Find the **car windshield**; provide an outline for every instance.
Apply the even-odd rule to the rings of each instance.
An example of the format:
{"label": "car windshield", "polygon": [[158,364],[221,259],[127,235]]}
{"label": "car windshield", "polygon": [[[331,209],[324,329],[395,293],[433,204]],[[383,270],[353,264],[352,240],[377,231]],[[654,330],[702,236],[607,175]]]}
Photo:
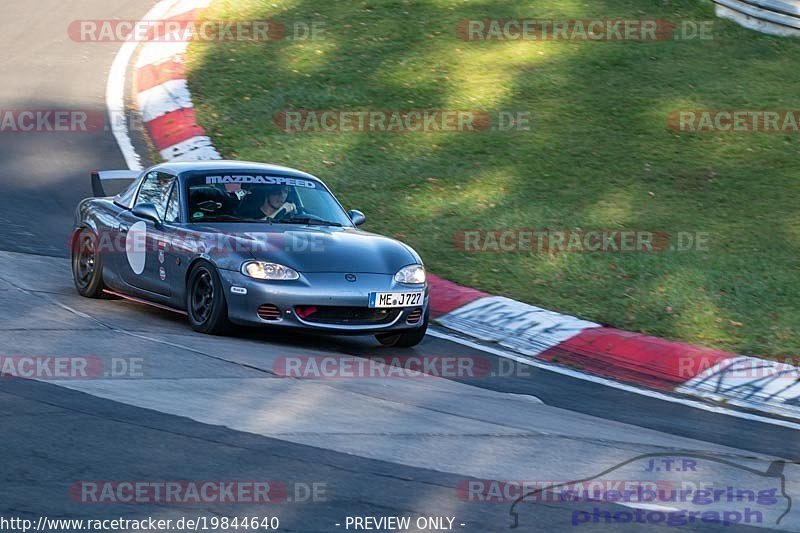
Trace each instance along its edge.
{"label": "car windshield", "polygon": [[280,224],[300,224],[338,226],[352,226],[350,219],[333,196],[319,182],[302,178],[252,173],[214,173],[191,177],[188,187],[188,210],[190,222],[260,222]]}

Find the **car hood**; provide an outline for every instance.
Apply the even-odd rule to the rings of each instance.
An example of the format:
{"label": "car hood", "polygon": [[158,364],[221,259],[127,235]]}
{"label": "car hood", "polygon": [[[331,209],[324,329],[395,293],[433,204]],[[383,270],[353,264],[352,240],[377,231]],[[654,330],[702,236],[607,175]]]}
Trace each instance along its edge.
{"label": "car hood", "polygon": [[276,224],[267,226],[263,223],[249,224],[238,223],[231,224],[217,223],[194,228],[206,234],[211,242],[219,241],[220,235],[224,236],[223,241],[234,246],[235,251],[241,254],[244,259],[248,258],[279,263],[301,272],[313,273],[318,272],[394,274],[404,266],[419,262],[418,256],[406,245],[393,239],[354,228],[347,228]]}

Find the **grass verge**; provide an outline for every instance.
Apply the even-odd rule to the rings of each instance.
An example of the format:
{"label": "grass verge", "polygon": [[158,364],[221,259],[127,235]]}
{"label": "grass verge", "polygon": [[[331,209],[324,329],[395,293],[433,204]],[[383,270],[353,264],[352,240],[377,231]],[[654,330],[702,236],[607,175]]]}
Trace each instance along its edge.
{"label": "grass verge", "polygon": [[[716,18],[710,40],[646,42],[574,42],[552,41],[468,42],[457,37],[456,27],[462,19],[549,18],[553,19],[656,18],[676,22],[714,20],[712,3],[694,0],[607,0],[599,2],[519,0],[502,5],[491,0],[359,0],[343,2],[312,0],[216,0],[204,15],[208,20],[274,19],[284,24],[291,38],[296,22],[324,28],[323,39],[246,43],[193,43],[189,51],[190,85],[202,124],[227,157],[277,163],[299,168],[324,178],[346,205],[368,213],[367,229],[401,238],[419,250],[430,271],[457,282],[619,328],[760,356],[790,356],[800,353],[800,209],[799,140],[797,134],[677,133],[666,128],[669,113],[681,109],[793,109],[798,107],[800,40],[764,36]],[[445,109],[529,112],[532,126],[528,131],[486,131],[479,133],[284,133],[272,123],[276,113],[294,109],[398,110]],[[656,253],[467,253],[453,244],[458,231],[525,229],[630,229],[703,235],[704,248]]]}

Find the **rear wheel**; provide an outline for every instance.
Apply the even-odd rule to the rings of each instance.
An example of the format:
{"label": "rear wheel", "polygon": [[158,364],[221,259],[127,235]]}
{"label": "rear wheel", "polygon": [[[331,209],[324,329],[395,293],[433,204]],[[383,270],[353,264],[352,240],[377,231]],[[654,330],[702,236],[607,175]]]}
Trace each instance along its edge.
{"label": "rear wheel", "polygon": [[102,257],[98,249],[96,236],[93,231],[84,229],[79,231],[73,243],[71,261],[74,284],[79,294],[85,297],[94,298],[100,298],[104,296],[103,291],[105,287],[102,278]]}
{"label": "rear wheel", "polygon": [[205,262],[201,262],[194,266],[189,276],[187,298],[187,311],[190,324],[194,330],[203,333],[215,335],[224,334],[229,330],[231,325],[228,318],[228,310],[223,288],[219,275],[213,265]]}
{"label": "rear wheel", "polygon": [[420,343],[423,339],[426,333],[428,325],[428,313],[426,310],[422,325],[417,328],[397,333],[386,333],[376,334],[375,337],[381,345],[389,347],[413,347]]}

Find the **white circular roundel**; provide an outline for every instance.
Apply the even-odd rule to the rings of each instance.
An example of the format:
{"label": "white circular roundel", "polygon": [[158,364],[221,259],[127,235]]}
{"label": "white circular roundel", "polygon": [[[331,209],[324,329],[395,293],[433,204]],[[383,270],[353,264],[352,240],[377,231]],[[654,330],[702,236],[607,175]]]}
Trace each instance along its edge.
{"label": "white circular roundel", "polygon": [[147,245],[146,224],[142,220],[133,224],[128,231],[126,241],[126,251],[127,259],[134,273],[138,275],[142,274],[145,268],[146,250]]}

